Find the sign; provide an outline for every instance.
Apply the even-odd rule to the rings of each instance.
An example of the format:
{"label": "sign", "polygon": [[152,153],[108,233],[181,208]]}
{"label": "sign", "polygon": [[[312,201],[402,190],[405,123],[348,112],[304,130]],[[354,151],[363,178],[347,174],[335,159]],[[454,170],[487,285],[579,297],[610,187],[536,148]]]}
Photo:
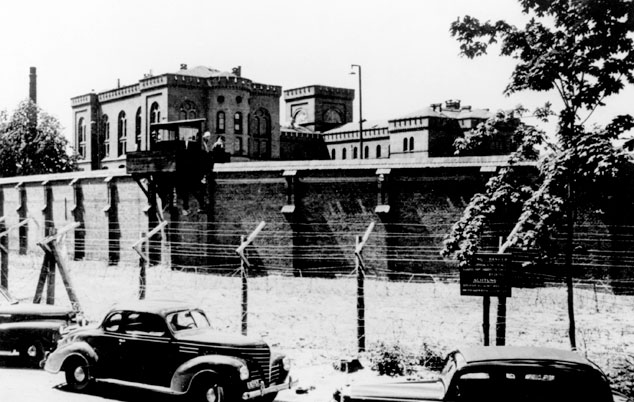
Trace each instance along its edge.
{"label": "sign", "polygon": [[475,253],[472,265],[461,268],[460,273],[460,290],[462,296],[488,296],[511,297],[511,287],[508,280],[509,266],[511,254],[507,253]]}

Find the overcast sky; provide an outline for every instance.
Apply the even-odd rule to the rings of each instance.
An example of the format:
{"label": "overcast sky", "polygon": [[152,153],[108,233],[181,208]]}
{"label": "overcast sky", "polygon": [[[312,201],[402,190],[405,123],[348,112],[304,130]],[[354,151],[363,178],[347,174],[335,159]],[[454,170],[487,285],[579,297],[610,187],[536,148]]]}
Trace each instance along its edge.
{"label": "overcast sky", "polygon": [[[500,109],[522,104],[531,108],[557,97],[548,93],[520,93],[508,98],[502,94],[514,64],[512,59],[498,57],[497,48],[484,58],[469,60],[458,55],[458,43],[449,35],[449,24],[459,16],[467,14],[486,20],[504,19],[515,24],[525,21],[517,2],[512,0],[389,0],[223,0],[78,1],[23,0],[2,2],[0,30],[2,61],[0,65],[0,109],[14,110],[20,100],[28,98],[29,66],[36,66],[38,76],[38,102],[43,109],[59,118],[68,134],[72,128],[70,98],[93,91],[99,92],[116,87],[118,79],[123,86],[135,83],[146,73],[160,74],[177,71],[182,62],[191,67],[202,65],[226,71],[240,64],[243,76],[261,83],[279,85],[284,89],[317,84],[357,89],[357,76],[349,75],[351,63],[362,65],[364,119],[371,120],[394,118],[447,99],[457,99],[476,108]],[[634,112],[634,90],[631,85],[621,95],[607,100],[609,110],[595,113],[595,121],[605,123],[610,115]],[[287,119],[282,108],[282,121]]]}

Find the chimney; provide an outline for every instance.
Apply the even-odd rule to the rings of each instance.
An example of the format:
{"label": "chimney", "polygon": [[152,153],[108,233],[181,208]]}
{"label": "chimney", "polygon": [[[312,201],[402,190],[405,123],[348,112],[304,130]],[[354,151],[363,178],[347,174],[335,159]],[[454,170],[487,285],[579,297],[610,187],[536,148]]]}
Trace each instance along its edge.
{"label": "chimney", "polygon": [[37,103],[37,82],[36,67],[30,67],[30,71],[29,92],[29,98],[33,103]]}
{"label": "chimney", "polygon": [[232,74],[236,75],[237,77],[241,77],[241,66],[237,66],[237,67],[232,68]]}

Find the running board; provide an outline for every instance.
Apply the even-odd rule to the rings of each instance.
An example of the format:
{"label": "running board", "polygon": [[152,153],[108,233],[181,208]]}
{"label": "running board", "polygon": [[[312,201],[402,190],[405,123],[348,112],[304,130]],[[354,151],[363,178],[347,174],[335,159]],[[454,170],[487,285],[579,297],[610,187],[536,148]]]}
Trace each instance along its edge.
{"label": "running board", "polygon": [[106,378],[98,378],[94,380],[100,383],[104,383],[122,386],[130,387],[152,391],[165,394],[176,395],[183,395],[187,392],[178,392],[171,389],[171,388],[153,385],[151,385],[135,382],[131,382],[122,380]]}

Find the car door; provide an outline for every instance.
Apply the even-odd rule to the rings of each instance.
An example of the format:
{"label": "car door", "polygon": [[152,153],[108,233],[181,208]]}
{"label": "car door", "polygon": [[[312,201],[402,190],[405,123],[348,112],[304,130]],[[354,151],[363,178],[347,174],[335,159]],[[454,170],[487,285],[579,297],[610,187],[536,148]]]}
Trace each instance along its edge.
{"label": "car door", "polygon": [[164,386],[170,386],[171,372],[168,366],[174,351],[174,344],[163,317],[157,314],[138,312],[130,312],[127,317],[122,331],[123,339],[120,346],[120,352],[124,359],[126,380],[146,384]]}
{"label": "car door", "polygon": [[92,346],[96,353],[98,358],[94,374],[99,378],[121,378],[121,356],[119,348],[122,336],[121,330],[124,316],[124,312],[116,311],[112,311],[104,320],[99,331],[85,340]]}

